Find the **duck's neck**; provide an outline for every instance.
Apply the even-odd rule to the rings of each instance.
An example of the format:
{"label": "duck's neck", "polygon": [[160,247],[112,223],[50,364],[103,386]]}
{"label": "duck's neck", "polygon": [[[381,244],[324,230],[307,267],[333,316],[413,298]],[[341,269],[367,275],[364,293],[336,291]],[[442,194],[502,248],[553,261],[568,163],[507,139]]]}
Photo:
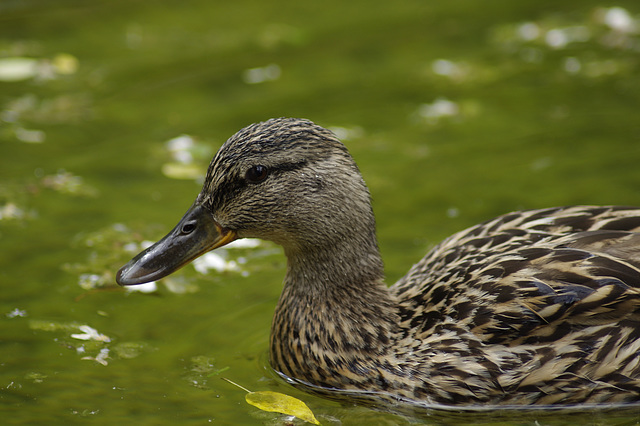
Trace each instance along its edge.
{"label": "duck's neck", "polygon": [[284,288],[274,315],[271,338],[271,363],[276,370],[289,377],[318,386],[343,389],[349,389],[362,380],[362,376],[377,368],[373,363],[383,358],[387,353],[397,319],[392,297],[383,283],[382,263],[374,237],[368,241],[342,240],[329,247],[316,247],[299,250],[285,248],[288,260],[288,265]]}

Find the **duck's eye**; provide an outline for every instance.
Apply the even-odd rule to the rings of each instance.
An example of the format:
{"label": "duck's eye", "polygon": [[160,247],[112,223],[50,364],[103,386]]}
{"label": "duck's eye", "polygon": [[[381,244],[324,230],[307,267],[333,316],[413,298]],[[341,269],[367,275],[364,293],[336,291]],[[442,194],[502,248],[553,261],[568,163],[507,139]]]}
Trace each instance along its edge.
{"label": "duck's eye", "polygon": [[268,167],[261,165],[255,165],[248,169],[245,176],[248,181],[252,183],[257,183],[263,181],[268,175]]}
{"label": "duck's eye", "polygon": [[189,234],[193,232],[195,230],[196,226],[195,221],[191,221],[184,224],[181,230],[182,234]]}

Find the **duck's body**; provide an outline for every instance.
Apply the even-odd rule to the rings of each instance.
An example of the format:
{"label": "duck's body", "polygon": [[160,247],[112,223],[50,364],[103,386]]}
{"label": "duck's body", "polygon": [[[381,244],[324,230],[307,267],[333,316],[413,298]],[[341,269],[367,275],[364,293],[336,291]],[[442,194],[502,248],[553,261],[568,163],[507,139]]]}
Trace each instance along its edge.
{"label": "duck's body", "polygon": [[[272,330],[271,359],[275,369],[302,382],[331,389],[380,391],[377,397],[438,405],[470,405],[589,404],[630,402],[640,400],[640,234],[634,233],[640,223],[640,209],[579,206],[512,213],[458,233],[441,243],[390,289],[378,288],[373,300],[363,299],[371,293],[343,293],[323,307],[312,294],[304,304],[305,294],[289,295],[286,287],[277,309]],[[337,308],[341,305],[363,307],[363,313]],[[318,348],[330,348],[328,358]]]}
{"label": "duck's body", "polygon": [[260,237],[283,245],[288,261],[284,287],[272,324],[270,359],[273,368],[292,382],[328,396],[339,391],[370,401],[401,401],[418,404],[451,406],[609,403],[640,402],[640,209],[613,207],[573,207],[511,213],[454,235],[433,249],[390,289],[385,286],[368,190],[347,150],[330,132],[306,120],[276,119],[247,127],[228,140],[211,163],[202,192],[177,227],[161,241],[135,258],[118,272],[118,282],[127,285],[150,281],[168,274],[204,252],[240,237]]}

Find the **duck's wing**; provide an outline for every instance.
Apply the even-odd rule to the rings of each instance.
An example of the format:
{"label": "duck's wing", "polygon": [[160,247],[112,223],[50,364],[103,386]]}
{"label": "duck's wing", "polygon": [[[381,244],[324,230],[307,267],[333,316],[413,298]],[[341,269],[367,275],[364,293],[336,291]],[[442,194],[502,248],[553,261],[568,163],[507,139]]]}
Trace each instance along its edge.
{"label": "duck's wing", "polygon": [[432,335],[448,323],[460,331],[473,333],[483,343],[516,344],[537,344],[554,341],[588,326],[622,323],[640,325],[640,209],[617,207],[591,207],[587,206],[528,211],[506,215],[454,235],[437,246],[402,279],[391,288],[398,299],[402,324],[423,336]]}

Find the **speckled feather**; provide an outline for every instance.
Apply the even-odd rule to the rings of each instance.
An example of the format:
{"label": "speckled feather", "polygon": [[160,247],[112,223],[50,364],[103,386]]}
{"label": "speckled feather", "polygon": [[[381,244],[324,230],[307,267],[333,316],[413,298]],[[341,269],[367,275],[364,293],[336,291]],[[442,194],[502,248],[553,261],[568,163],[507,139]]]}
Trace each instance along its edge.
{"label": "speckled feather", "polygon": [[[640,243],[640,234],[635,233],[640,225],[640,210],[617,207],[569,207],[511,213],[456,234],[437,246],[402,279],[389,289],[397,321],[391,332],[378,338],[377,350],[366,353],[350,344],[351,336],[359,336],[363,327],[372,328],[376,322],[356,323],[342,332],[326,358],[317,357],[317,349],[303,350],[318,332],[329,327],[335,332],[335,322],[318,314],[317,305],[291,306],[288,298],[282,301],[275,320],[272,354],[275,366],[287,376],[324,388],[378,391],[364,399],[374,402],[377,398],[437,405],[611,404],[640,400]],[[307,339],[282,333],[283,317],[290,321],[292,316],[306,318]],[[291,341],[299,340],[299,349],[285,360],[280,353]],[[303,366],[291,359],[312,360]]]}
{"label": "speckled feather", "polygon": [[[292,383],[326,396],[348,393],[355,400],[374,403],[402,402],[411,404],[452,406],[616,403],[640,401],[640,209],[617,207],[569,207],[511,213],[453,235],[433,249],[390,289],[385,286],[375,232],[375,222],[366,185],[345,147],[328,131],[306,120],[276,119],[250,126],[229,139],[212,161],[198,202],[208,205],[217,223],[243,237],[260,237],[282,244],[288,259],[284,288],[272,322],[270,358],[273,368]],[[247,169],[257,163],[270,169],[269,179],[254,185],[244,178]]]}
{"label": "speckled feather", "polygon": [[640,210],[620,207],[568,207],[511,213],[454,235],[436,247],[403,278],[391,288],[399,303],[402,329],[412,330],[411,343],[398,343],[396,347],[405,349],[400,357],[424,354],[415,367],[424,371],[424,380],[416,385],[406,397],[444,403],[545,404],[609,403],[635,401],[640,398],[640,236],[636,233],[640,224]]}

